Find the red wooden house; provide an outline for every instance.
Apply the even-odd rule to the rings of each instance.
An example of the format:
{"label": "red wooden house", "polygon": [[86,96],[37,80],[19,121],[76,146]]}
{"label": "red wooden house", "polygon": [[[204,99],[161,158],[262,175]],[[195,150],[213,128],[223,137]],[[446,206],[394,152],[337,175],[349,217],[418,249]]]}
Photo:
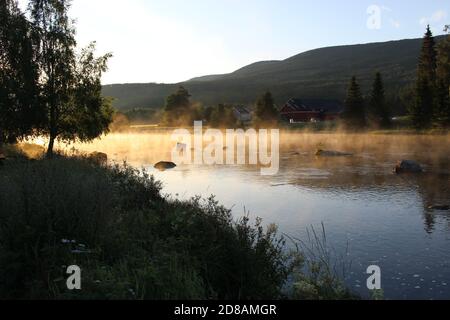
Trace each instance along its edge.
{"label": "red wooden house", "polygon": [[343,107],[341,103],[336,100],[314,99],[300,99],[292,98],[286,103],[280,111],[281,117],[285,120],[291,122],[315,122],[336,120],[343,111]]}

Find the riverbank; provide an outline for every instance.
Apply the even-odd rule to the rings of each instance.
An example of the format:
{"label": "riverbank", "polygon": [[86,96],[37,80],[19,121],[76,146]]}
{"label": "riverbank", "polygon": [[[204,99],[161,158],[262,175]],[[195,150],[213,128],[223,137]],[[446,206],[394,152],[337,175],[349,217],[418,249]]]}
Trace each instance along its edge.
{"label": "riverbank", "polygon": [[[30,160],[25,157],[6,160],[0,169],[0,270],[0,299],[236,299],[251,300],[297,298],[320,299],[344,299],[353,297],[334,276],[325,271],[314,279],[301,271],[306,263],[300,252],[286,252],[284,239],[279,236],[274,225],[264,228],[260,219],[253,225],[246,216],[236,221],[228,209],[220,205],[212,198],[206,199],[194,198],[186,202],[161,196],[161,184],[148,174],[125,165],[104,166],[96,164],[83,157],[58,157],[52,160]],[[68,291],[66,285],[66,268],[72,264],[82,268],[82,290]],[[297,284],[288,293],[284,288],[289,278]]]}
{"label": "riverbank", "polygon": [[[401,122],[393,124],[391,128],[368,128],[355,131],[356,130],[346,130],[337,121],[330,121],[326,122],[306,123],[298,123],[290,124],[281,122],[277,128],[282,133],[289,133],[296,134],[307,133],[330,134],[355,134],[394,135],[447,135],[450,133],[449,129],[439,128],[433,128],[421,130],[414,129],[410,124]],[[134,133],[171,134],[176,130],[181,128],[177,127],[168,127],[156,124],[138,125],[123,126],[118,129],[111,131],[116,134],[125,133]],[[243,127],[229,128],[230,129],[240,129],[247,130],[253,128],[250,126],[241,126]],[[205,124],[203,126],[203,130],[216,129]],[[191,125],[182,128],[193,131],[194,127]],[[225,128],[221,128],[224,132]]]}

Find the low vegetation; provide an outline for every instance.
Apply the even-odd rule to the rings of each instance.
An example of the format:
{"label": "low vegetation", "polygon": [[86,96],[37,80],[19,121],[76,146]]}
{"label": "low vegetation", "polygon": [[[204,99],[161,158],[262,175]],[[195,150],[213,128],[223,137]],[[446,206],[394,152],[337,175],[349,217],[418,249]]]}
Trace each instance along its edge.
{"label": "low vegetation", "polygon": [[[258,299],[281,298],[281,289],[291,269],[282,250],[283,241],[277,238],[275,227],[264,231],[259,221],[255,227],[250,226],[248,219],[233,220],[230,211],[220,206],[212,198],[204,201],[198,198],[183,202],[163,198],[160,194],[160,184],[144,172],[140,172],[127,166],[101,167],[82,159],[59,158],[32,162],[16,160],[5,164],[0,172],[0,223],[0,267],[3,272],[0,278],[0,297],[21,299],[38,298],[204,299],[209,298],[238,299]],[[65,281],[65,266],[74,264],[81,266],[83,271],[83,290],[75,293],[68,292]]]}
{"label": "low vegetation", "polygon": [[328,243],[324,223],[320,231],[315,229],[313,226],[307,229],[307,236],[305,240],[291,238],[303,260],[303,269],[294,271],[295,278],[292,295],[294,299],[307,300],[331,300],[335,299],[344,300],[355,300],[360,298],[348,289],[342,279],[346,279],[351,268],[351,261],[347,260],[346,256],[340,254]]}
{"label": "low vegetation", "polygon": [[[31,161],[25,157],[7,160],[0,168],[0,298],[7,299],[225,299],[343,298],[341,291],[326,295],[316,290],[321,284],[301,271],[306,261],[301,252],[288,252],[285,247],[285,240],[277,234],[277,228],[272,225],[265,228],[259,219],[253,226],[247,217],[234,221],[230,211],[217,203],[213,198],[207,199],[195,198],[188,201],[180,201],[164,197],[160,194],[161,184],[145,172],[134,169],[126,165],[102,166],[81,157],[58,157],[51,159]],[[82,269],[82,291],[68,291],[66,285],[68,265],[79,265]],[[316,285],[307,295],[304,290],[286,290],[287,279]]]}

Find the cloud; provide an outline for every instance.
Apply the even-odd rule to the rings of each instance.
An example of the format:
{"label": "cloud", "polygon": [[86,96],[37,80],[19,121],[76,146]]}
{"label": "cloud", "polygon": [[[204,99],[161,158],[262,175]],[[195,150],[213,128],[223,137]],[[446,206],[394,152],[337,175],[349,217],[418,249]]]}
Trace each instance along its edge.
{"label": "cloud", "polygon": [[444,10],[437,10],[429,17],[422,17],[419,21],[420,24],[422,25],[431,24],[435,24],[444,21],[447,17],[447,12]]}

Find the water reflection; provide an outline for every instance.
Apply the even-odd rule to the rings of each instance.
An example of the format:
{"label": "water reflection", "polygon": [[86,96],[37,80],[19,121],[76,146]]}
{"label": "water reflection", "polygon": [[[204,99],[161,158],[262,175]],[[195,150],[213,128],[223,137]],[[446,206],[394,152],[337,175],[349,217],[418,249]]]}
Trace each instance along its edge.
{"label": "water reflection", "polygon": [[[328,237],[337,250],[344,251],[349,243],[349,257],[353,262],[354,269],[348,279],[349,286],[362,294],[367,294],[364,284],[366,279],[365,270],[370,264],[379,264],[383,271],[383,286],[387,298],[438,299],[450,299],[450,263],[450,211],[429,210],[430,206],[450,204],[450,136],[375,135],[317,134],[281,134],[280,172],[274,176],[261,176],[259,168],[254,166],[181,166],[172,171],[158,172],[153,170],[153,164],[165,160],[170,160],[170,152],[174,144],[167,134],[134,134],[111,135],[88,145],[75,145],[75,148],[89,152],[98,151],[107,153],[112,161],[121,162],[125,160],[135,166],[148,168],[164,185],[164,192],[182,198],[189,198],[196,195],[208,196],[214,193],[220,202],[229,207],[240,217],[248,209],[253,217],[260,216],[268,223],[274,222],[280,226],[281,231],[300,238],[304,236],[306,227],[324,222],[327,228]],[[415,175],[395,175],[392,170],[397,161],[403,159],[417,160],[425,167],[426,173]],[[318,148],[354,153],[354,157],[315,157]]]}
{"label": "water reflection", "polygon": [[450,222],[450,215],[448,211],[430,209],[430,207],[450,204],[450,177],[445,166],[428,167],[428,173],[416,175],[395,175],[391,172],[396,160],[395,154],[389,158],[384,154],[382,158],[374,156],[364,156],[342,159],[315,159],[310,156],[305,155],[301,157],[284,157],[282,166],[283,168],[278,179],[289,179],[284,182],[279,182],[278,186],[288,184],[317,190],[323,192],[338,194],[344,197],[357,193],[363,196],[372,196],[382,193],[398,194],[408,191],[414,191],[422,198],[421,207],[423,211],[425,230],[429,233],[433,233],[437,219]]}

